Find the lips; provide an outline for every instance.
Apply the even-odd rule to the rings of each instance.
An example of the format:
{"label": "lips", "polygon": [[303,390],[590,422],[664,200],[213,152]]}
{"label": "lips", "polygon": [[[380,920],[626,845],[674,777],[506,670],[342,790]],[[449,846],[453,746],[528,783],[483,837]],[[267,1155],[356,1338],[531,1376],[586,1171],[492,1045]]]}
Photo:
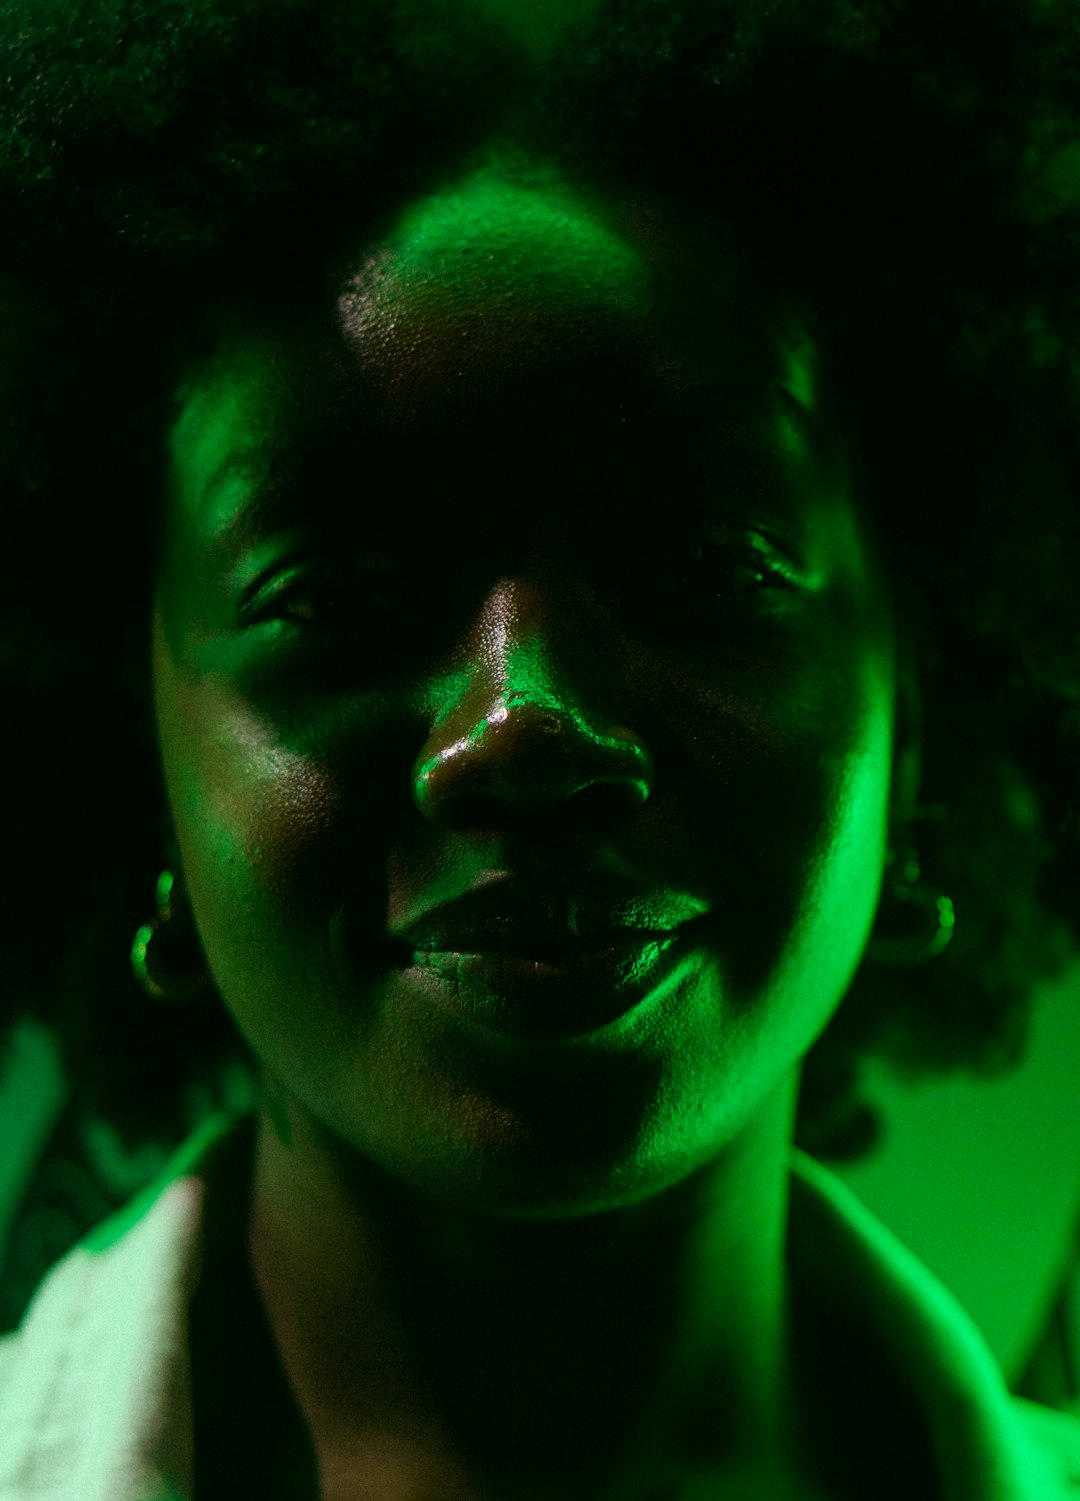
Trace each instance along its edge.
{"label": "lips", "polygon": [[613,926],[594,926],[588,933],[571,931],[568,926],[535,925],[518,921],[496,919],[490,922],[465,925],[438,924],[424,930],[411,944],[414,953],[489,954],[519,957],[526,960],[557,962],[571,960],[610,946],[632,942],[643,944],[650,940],[669,936],[669,932]]}
{"label": "lips", "polygon": [[672,981],[696,950],[695,934],[708,909],[707,904],[671,891],[584,872],[559,890],[503,872],[486,872],[473,889],[425,911],[392,933],[404,995],[429,1015],[440,1014],[480,1030],[471,1035],[490,1037],[500,1034],[516,1046],[607,1037],[611,1027],[666,994]]}
{"label": "lips", "polygon": [[567,960],[618,944],[645,944],[668,937],[686,922],[702,914],[704,904],[661,890],[628,889],[625,883],[593,881],[589,887],[553,894],[550,888],[540,890],[512,877],[492,879],[452,900],[432,908],[393,934],[400,947],[410,953],[489,954],[516,956],[534,960]]}
{"label": "lips", "polygon": [[491,951],[479,952],[417,951],[405,972],[406,979],[429,1006],[480,1029],[522,1042],[550,1042],[606,1035],[604,1030],[640,1008],[641,1004],[660,991],[687,951],[683,932],[662,934],[662,940],[638,940],[637,934],[617,943],[598,947],[581,943],[576,954],[549,962]]}

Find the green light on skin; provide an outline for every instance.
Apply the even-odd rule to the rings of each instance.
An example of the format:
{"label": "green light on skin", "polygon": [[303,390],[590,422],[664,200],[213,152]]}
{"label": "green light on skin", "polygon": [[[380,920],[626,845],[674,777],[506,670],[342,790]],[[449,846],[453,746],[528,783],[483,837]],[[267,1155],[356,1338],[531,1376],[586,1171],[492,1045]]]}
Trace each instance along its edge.
{"label": "green light on skin", "polygon": [[583,316],[642,316],[648,311],[650,273],[644,258],[547,169],[498,157],[459,184],[407,208],[387,241],[371,253],[338,300],[338,314],[362,364],[383,361],[394,349],[411,353],[422,347],[431,364],[430,378],[437,382],[457,380],[462,352],[477,335],[479,318],[488,343],[502,322],[513,328],[516,353],[520,360],[529,309],[536,308],[536,327],[527,334],[542,348],[566,317],[575,327]]}
{"label": "green light on skin", "polygon": [[622,759],[633,758],[640,768],[640,776],[634,779],[634,790],[642,803],[648,795],[650,775],[646,751],[634,735],[600,734],[557,688],[538,641],[539,632],[521,628],[521,618],[528,605],[523,598],[525,591],[504,581],[494,589],[493,606],[477,662],[486,684],[487,707],[468,725],[468,719],[475,711],[471,697],[474,674],[455,674],[455,691],[451,698],[444,679],[442,702],[452,704],[439,723],[445,725],[460,716],[463,722],[462,732],[417,766],[414,785],[421,803],[426,795],[428,785],[442,764],[453,759],[460,764],[499,731],[511,715],[532,711],[539,733],[568,735],[567,753],[588,760],[590,747],[595,750],[597,760],[610,760],[611,751],[617,751]]}
{"label": "green light on skin", "polygon": [[[631,741],[598,734],[580,713],[550,700],[535,700],[545,733],[562,733],[566,720],[572,725],[574,734],[595,746],[598,752],[605,753],[613,749],[643,757],[642,748]],[[448,760],[458,760],[481,746],[509,717],[510,709],[505,701],[495,707],[466,733],[422,763],[417,772],[417,786],[423,789],[441,765]],[[648,796],[649,781],[644,775],[634,783],[641,802]],[[527,696],[521,692],[508,695],[511,700],[519,700]],[[545,723],[544,708],[551,708],[550,723]]]}
{"label": "green light on skin", "polygon": [[408,207],[392,240],[403,274],[438,275],[449,288],[473,284],[476,273],[469,257],[479,254],[486,258],[485,287],[544,299],[565,298],[579,288],[594,305],[625,309],[628,297],[636,296],[644,308],[649,274],[642,256],[610,228],[550,168],[498,157],[450,190]]}

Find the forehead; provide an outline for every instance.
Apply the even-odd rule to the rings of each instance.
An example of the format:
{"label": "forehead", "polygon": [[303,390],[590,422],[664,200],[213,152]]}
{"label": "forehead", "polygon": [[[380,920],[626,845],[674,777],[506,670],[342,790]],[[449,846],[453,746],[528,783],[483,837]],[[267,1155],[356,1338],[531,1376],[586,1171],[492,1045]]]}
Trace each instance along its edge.
{"label": "forehead", "polygon": [[244,486],[268,505],[274,485],[287,490],[292,474],[392,478],[396,493],[444,495],[454,483],[469,489],[478,510],[488,487],[547,496],[596,495],[598,478],[609,495],[627,485],[662,485],[719,457],[740,456],[749,476],[759,458],[797,457],[820,440],[815,346],[798,320],[749,297],[740,268],[715,245],[685,231],[653,203],[587,203],[542,174],[524,182],[482,171],[464,183],[409,208],[387,236],[358,255],[322,327],[260,328],[224,337],[213,357],[188,373],[171,441],[186,505],[216,531]]}

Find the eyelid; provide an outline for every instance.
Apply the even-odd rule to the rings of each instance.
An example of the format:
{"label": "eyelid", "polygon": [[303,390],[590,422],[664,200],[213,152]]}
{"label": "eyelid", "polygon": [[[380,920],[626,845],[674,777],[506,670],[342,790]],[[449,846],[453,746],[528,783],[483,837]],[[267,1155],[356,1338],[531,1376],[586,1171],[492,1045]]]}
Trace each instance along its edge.
{"label": "eyelid", "polygon": [[[386,551],[371,545],[337,545],[309,542],[286,551],[258,571],[255,577],[240,590],[239,614],[242,624],[253,624],[261,603],[284,602],[291,582],[316,582],[320,573],[335,572],[340,576],[343,567],[358,569],[365,565],[376,578],[391,566]],[[794,550],[786,536],[768,522],[723,518],[709,520],[698,532],[698,547],[703,555],[713,546],[730,545],[732,552],[741,552],[749,559],[760,559],[775,587],[807,590],[816,587],[819,581]],[[266,601],[261,599],[271,585],[275,586]]]}
{"label": "eyelid", "polygon": [[811,571],[793,549],[788,540],[767,524],[727,520],[712,523],[706,530],[707,542],[731,543],[734,547],[742,546],[754,554],[767,557],[769,561],[769,572],[792,586],[810,587],[815,581]]}
{"label": "eyelid", "polygon": [[264,576],[263,583],[246,591],[241,606],[241,619],[250,622],[258,619],[265,608],[286,601],[295,590],[295,586],[303,581],[319,565],[310,560],[306,562],[297,560],[271,571],[269,577]]}
{"label": "eyelid", "polygon": [[249,614],[269,584],[280,582],[283,589],[290,574],[298,575],[306,570],[310,575],[322,568],[339,568],[346,556],[352,563],[378,560],[379,565],[386,565],[386,555],[374,547],[356,547],[338,548],[331,554],[325,545],[309,545],[294,549],[276,558],[274,562],[259,570],[255,577],[241,589],[239,607],[242,618]]}

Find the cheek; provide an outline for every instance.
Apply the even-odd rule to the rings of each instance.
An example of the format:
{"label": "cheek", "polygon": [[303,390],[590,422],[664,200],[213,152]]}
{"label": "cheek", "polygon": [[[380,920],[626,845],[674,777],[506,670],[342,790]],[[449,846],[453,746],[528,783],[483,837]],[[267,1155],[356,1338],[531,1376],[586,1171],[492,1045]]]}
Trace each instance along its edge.
{"label": "cheek", "polygon": [[863,955],[877,905],[887,847],[891,754],[891,716],[884,708],[876,724],[866,721],[861,742],[842,757],[823,757],[816,805],[821,816],[816,827],[807,831],[805,850],[798,866],[799,888],[789,940],[785,949],[785,967],[792,978],[798,976],[808,1003],[825,1019],[848,988]]}
{"label": "cheek", "polygon": [[281,737],[218,679],[194,676],[159,658],[155,675],[162,762],[187,887],[203,947],[221,993],[232,1009],[242,1012],[251,996],[294,995],[298,974],[306,986],[335,983],[328,924],[345,888],[362,870],[340,836],[342,796],[339,781],[311,754],[296,754],[281,745]]}
{"label": "cheek", "polygon": [[715,1142],[729,1135],[784,1073],[798,1065],[840,1004],[861,961],[876,907],[887,841],[893,727],[890,672],[885,666],[830,681],[819,673],[784,673],[769,685],[755,672],[756,693],[745,683],[720,696],[686,679],[668,678],[668,712],[681,727],[682,760],[671,779],[679,788],[678,841],[688,855],[683,870],[689,888],[712,898],[707,984],[687,1013],[673,1061],[683,1099],[693,1099],[703,1139]]}
{"label": "cheek", "polygon": [[864,719],[861,733],[844,753],[827,748],[807,775],[812,782],[812,801],[791,808],[791,829],[786,880],[772,885],[775,910],[764,914],[761,929],[766,935],[760,952],[775,960],[767,972],[753,962],[747,965],[749,984],[757,986],[756,1045],[750,1053],[766,1077],[770,1060],[779,1056],[793,1063],[804,1057],[843,1002],[863,958],[877,906],[887,845],[891,752],[891,715],[883,705],[880,713]]}
{"label": "cheek", "polygon": [[748,1007],[783,990],[793,1005],[795,987],[812,1013],[837,1003],[857,968],[873,920],[887,845],[893,726],[891,671],[888,658],[873,656],[840,673],[760,666],[742,681],[729,680],[720,694],[688,676],[667,674],[665,720],[681,727],[670,782],[681,789],[680,839],[687,853],[686,877],[713,897],[718,958],[732,1002]]}

